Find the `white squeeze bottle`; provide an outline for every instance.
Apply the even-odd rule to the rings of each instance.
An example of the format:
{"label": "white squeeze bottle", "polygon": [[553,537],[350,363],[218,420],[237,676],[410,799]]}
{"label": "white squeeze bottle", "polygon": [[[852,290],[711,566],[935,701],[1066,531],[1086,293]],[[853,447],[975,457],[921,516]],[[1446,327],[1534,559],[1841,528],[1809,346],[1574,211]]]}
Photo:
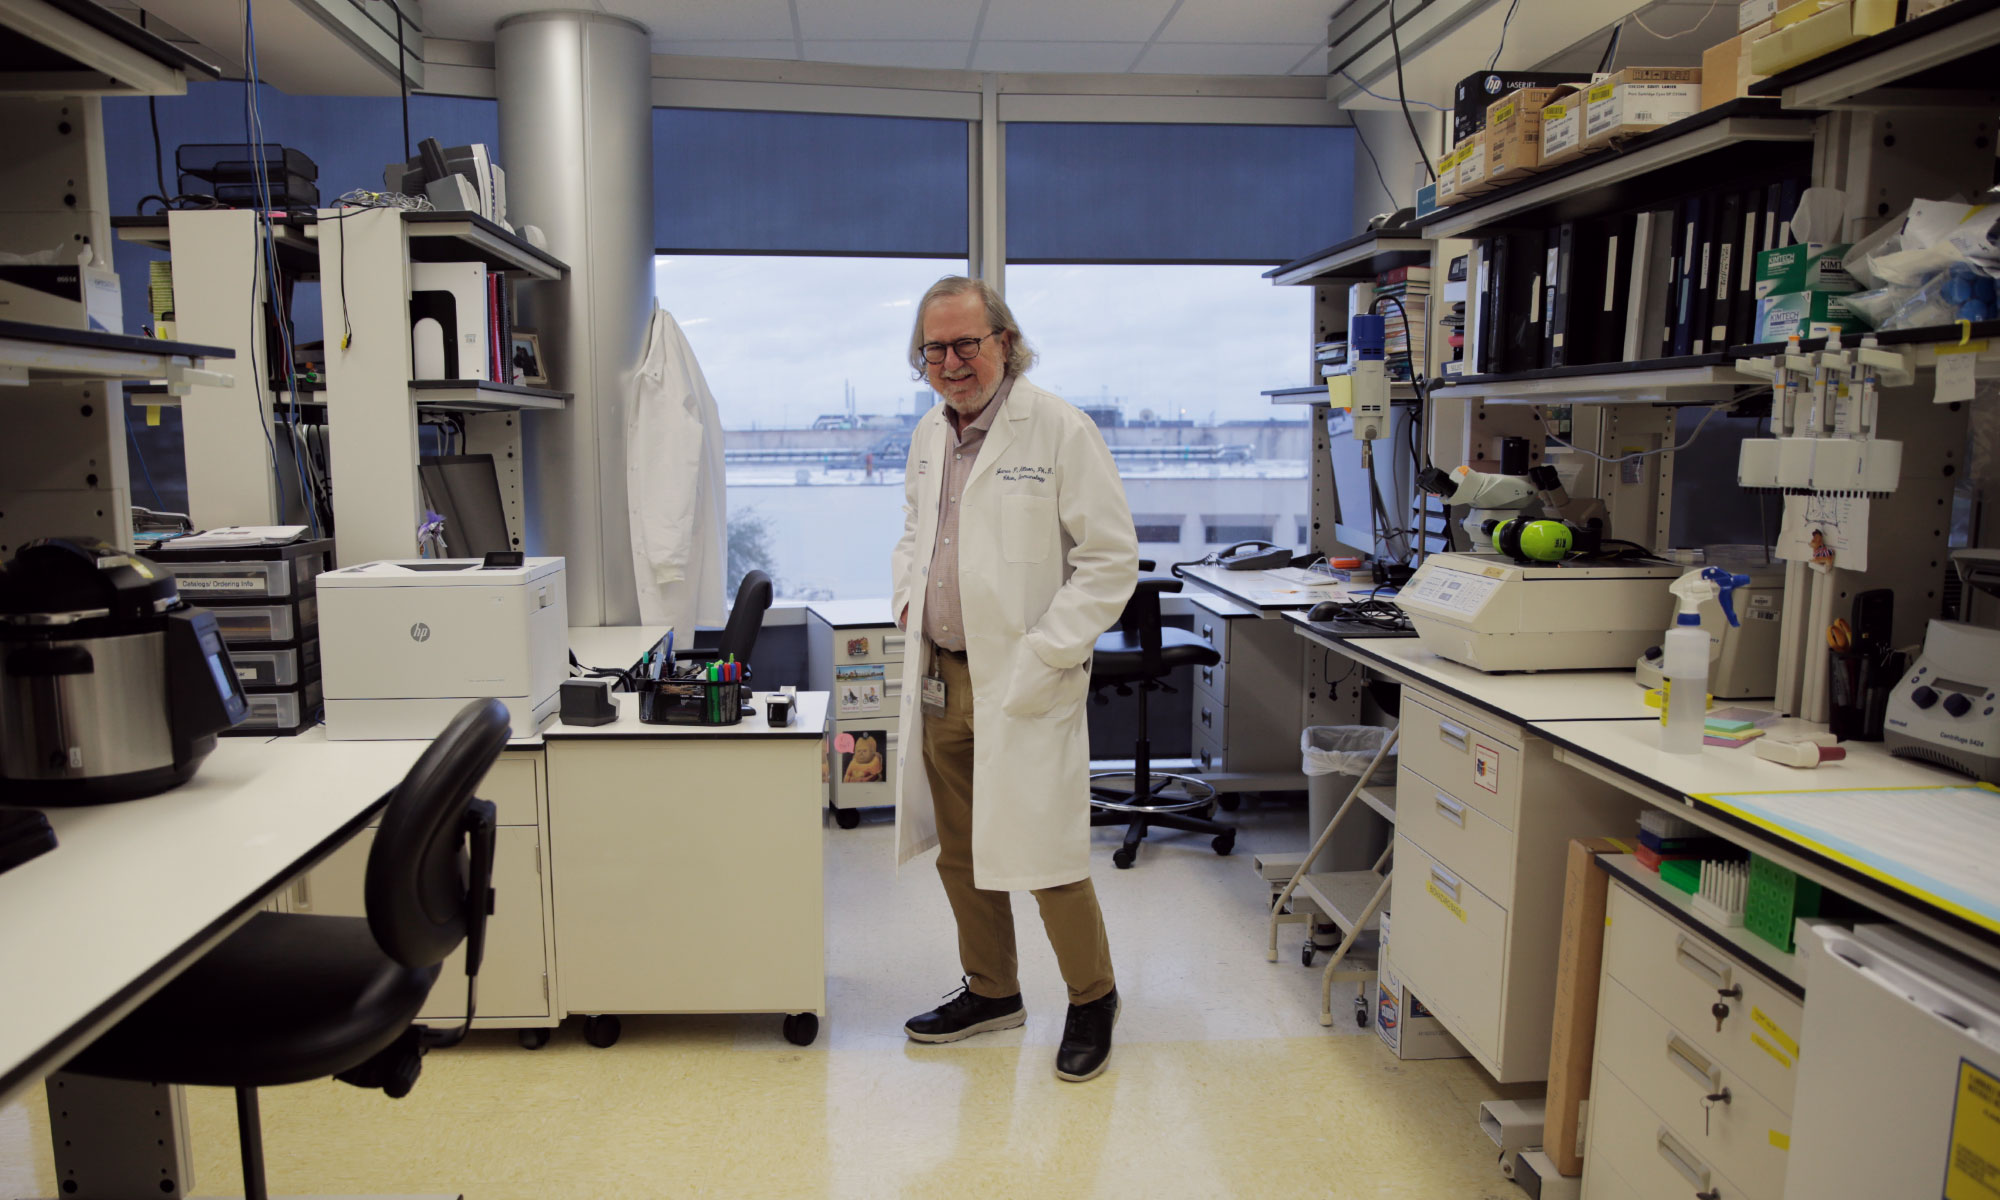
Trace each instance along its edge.
{"label": "white squeeze bottle", "polygon": [[1708,599],[1719,597],[1723,611],[1732,625],[1737,623],[1732,601],[1734,588],[1747,585],[1750,579],[1712,566],[1684,575],[1669,588],[1679,601],[1674,625],[1663,638],[1662,673],[1668,688],[1661,748],[1669,753],[1695,754],[1702,750],[1704,743],[1710,661],[1711,635],[1701,627],[1700,605]]}

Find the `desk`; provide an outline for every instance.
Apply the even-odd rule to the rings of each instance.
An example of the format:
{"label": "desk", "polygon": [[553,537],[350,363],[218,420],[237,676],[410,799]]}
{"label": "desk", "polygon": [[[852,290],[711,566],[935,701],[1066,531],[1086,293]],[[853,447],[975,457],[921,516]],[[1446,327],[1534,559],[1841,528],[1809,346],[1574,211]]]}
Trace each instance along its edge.
{"label": "desk", "polygon": [[48,811],[60,845],[0,878],[0,1047],[0,1102],[7,1101],[61,1064],[251,916],[262,902],[355,834],[382,810],[389,792],[429,744],[417,741],[299,745],[289,739],[223,739],[190,782],[162,796],[112,805]]}
{"label": "desk", "polygon": [[[1963,777],[1923,763],[1892,757],[1881,744],[1847,742],[1848,758],[1812,771],[1795,770],[1757,757],[1750,751],[1706,747],[1697,755],[1668,754],[1658,749],[1656,725],[1619,722],[1535,721],[1530,728],[1553,744],[1557,760],[1622,789],[1877,910],[1885,915],[1992,968],[2000,969],[2000,933],[1971,922],[1910,890],[1893,877],[1878,878],[1777,829],[1754,825],[1733,814],[1693,799],[1695,795],[1722,792],[1912,788],[1966,783]],[[1885,804],[1881,820],[1886,829],[1898,822],[1898,813]],[[1774,728],[1772,736],[1804,723],[1787,721]]]}

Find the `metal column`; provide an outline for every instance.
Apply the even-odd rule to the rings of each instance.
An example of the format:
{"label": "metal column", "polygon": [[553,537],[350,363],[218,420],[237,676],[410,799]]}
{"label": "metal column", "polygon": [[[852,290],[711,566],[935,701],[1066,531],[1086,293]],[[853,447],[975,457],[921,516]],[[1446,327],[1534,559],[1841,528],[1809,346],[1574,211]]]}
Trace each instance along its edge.
{"label": "metal column", "polygon": [[570,619],[581,625],[638,623],[625,484],[625,408],[653,306],[653,174],[649,32],[634,22],[594,12],[527,13],[500,23],[495,58],[502,163],[509,169],[509,220],[540,227],[552,252],[571,266],[568,282],[524,285],[517,295],[518,325],[539,333],[553,386],[576,395],[570,410],[533,419],[524,425],[528,550],[567,558]]}

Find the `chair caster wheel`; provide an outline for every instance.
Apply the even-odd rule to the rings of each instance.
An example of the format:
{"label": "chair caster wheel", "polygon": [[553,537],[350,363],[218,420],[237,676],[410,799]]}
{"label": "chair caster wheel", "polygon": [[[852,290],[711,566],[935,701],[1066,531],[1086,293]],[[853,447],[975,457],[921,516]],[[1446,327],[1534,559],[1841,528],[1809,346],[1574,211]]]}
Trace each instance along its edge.
{"label": "chair caster wheel", "polygon": [[1223,811],[1234,812],[1238,810],[1240,803],[1240,797],[1233,794],[1226,794],[1217,797],[1217,803]]}
{"label": "chair caster wheel", "polygon": [[587,1018],[584,1032],[586,1041],[591,1045],[598,1048],[607,1048],[613,1045],[619,1040],[622,1033],[622,1027],[619,1017],[612,1015],[600,1015]]}
{"label": "chair caster wheel", "polygon": [[1316,952],[1316,947],[1308,940],[1302,947],[1300,956],[1302,965],[1309,968],[1313,965]]}
{"label": "chair caster wheel", "polygon": [[1212,847],[1218,855],[1227,855],[1231,853],[1235,844],[1236,834],[1233,829],[1215,837],[1212,842]]}
{"label": "chair caster wheel", "polygon": [[801,1013],[786,1016],[783,1021],[783,1030],[785,1038],[794,1045],[807,1046],[815,1041],[819,1027],[819,1017],[813,1013]]}
{"label": "chair caster wheel", "polygon": [[1369,1021],[1369,1015],[1367,1002],[1357,997],[1355,1005],[1355,1019],[1358,1027],[1367,1028]]}
{"label": "chair caster wheel", "polygon": [[847,808],[837,808],[833,809],[836,825],[843,830],[851,830],[857,828],[860,822],[860,814],[857,809]]}
{"label": "chair caster wheel", "polygon": [[552,1032],[547,1028],[527,1028],[519,1030],[517,1035],[520,1046],[527,1050],[539,1050],[548,1044]]}
{"label": "chair caster wheel", "polygon": [[1130,869],[1134,864],[1136,855],[1133,850],[1122,847],[1113,852],[1112,858],[1115,866],[1119,869]]}

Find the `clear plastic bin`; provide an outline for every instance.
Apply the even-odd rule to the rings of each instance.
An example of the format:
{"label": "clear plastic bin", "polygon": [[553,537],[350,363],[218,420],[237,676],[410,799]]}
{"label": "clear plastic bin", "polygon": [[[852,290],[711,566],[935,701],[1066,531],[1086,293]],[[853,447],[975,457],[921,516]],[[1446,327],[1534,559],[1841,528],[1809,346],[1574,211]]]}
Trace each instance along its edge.
{"label": "clear plastic bin", "polygon": [[318,681],[312,681],[299,690],[267,693],[246,693],[249,711],[245,719],[225,732],[234,735],[295,733],[317,722],[322,700],[321,686]]}
{"label": "clear plastic bin", "polygon": [[284,561],[208,562],[164,561],[159,565],[175,576],[178,592],[191,603],[200,604],[212,599],[286,599],[314,594],[314,579],[325,570],[325,555],[312,554]]}
{"label": "clear plastic bin", "polygon": [[220,634],[226,643],[256,643],[289,642],[297,640],[303,631],[317,626],[317,604],[315,598],[308,597],[293,603],[273,605],[218,605],[206,606],[214,614]]}
{"label": "clear plastic bin", "polygon": [[319,664],[318,641],[312,640],[292,648],[254,649],[231,647],[230,657],[239,682],[247,689],[263,689],[293,687],[310,677],[317,677]]}

